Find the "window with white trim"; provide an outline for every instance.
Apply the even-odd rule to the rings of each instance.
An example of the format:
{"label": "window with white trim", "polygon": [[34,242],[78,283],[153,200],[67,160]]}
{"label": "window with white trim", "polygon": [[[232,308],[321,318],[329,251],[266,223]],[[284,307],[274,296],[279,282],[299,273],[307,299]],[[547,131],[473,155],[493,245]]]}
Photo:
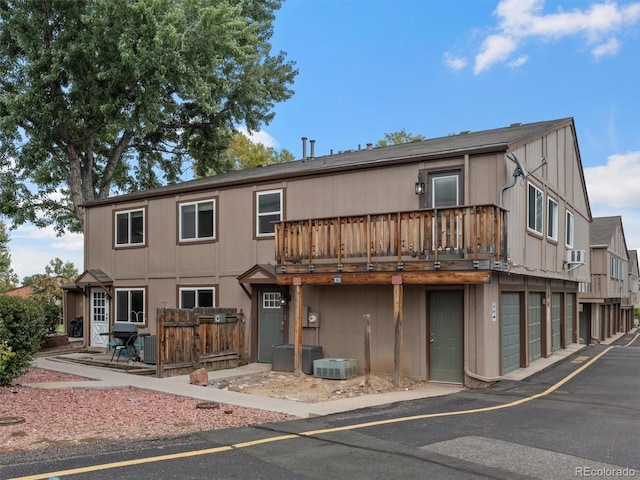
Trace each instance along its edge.
{"label": "window with white trim", "polygon": [[566,210],[566,246],[573,249],[574,241],[574,215],[570,212]]}
{"label": "window with white trim", "polygon": [[192,288],[186,287],[179,289],[179,308],[188,309],[202,307],[215,307],[215,288],[212,287],[208,288]]}
{"label": "window with white trim", "polygon": [[460,185],[460,172],[449,172],[451,173],[430,174],[431,182],[431,207],[433,208],[457,206],[460,205]]}
{"label": "window with white trim", "polygon": [[215,199],[203,201],[184,203],[180,204],[179,211],[180,241],[192,241],[206,239],[216,239],[215,224]]}
{"label": "window with white trim", "polygon": [[263,292],[263,309],[270,309],[281,308],[280,297],[281,299],[281,293],[277,292]]}
{"label": "window with white trim", "polygon": [[135,210],[121,211],[115,213],[115,243],[116,247],[128,246],[144,244],[145,240],[144,228],[145,220],[145,213],[144,209],[139,209]]}
{"label": "window with white trim", "polygon": [[615,279],[619,279],[622,280],[624,276],[624,268],[623,263],[621,259],[612,255],[611,258],[611,267],[610,276]]}
{"label": "window with white trim", "polygon": [[542,235],[543,233],[543,192],[531,183],[528,183],[528,229]]}
{"label": "window with white trim", "polygon": [[548,238],[558,241],[558,202],[551,198],[548,198],[547,205],[547,234]]}
{"label": "window with white trim", "polygon": [[275,226],[273,222],[281,221],[283,217],[283,191],[280,189],[258,192],[256,192],[256,237],[270,237],[275,235]]}
{"label": "window with white trim", "polygon": [[117,289],[115,291],[115,306],[116,322],[126,322],[140,324],[145,323],[145,289],[139,288]]}

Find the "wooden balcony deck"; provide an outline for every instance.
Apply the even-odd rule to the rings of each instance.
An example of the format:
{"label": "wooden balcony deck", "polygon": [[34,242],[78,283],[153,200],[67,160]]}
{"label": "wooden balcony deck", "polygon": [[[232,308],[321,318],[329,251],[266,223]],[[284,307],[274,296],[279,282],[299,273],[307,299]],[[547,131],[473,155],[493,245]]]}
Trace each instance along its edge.
{"label": "wooden balcony deck", "polygon": [[469,271],[506,270],[506,227],[505,210],[495,205],[478,205],[439,209],[432,209],[339,217],[309,219],[279,222],[275,224],[275,244],[278,275],[291,275],[328,273],[367,274],[400,272]]}

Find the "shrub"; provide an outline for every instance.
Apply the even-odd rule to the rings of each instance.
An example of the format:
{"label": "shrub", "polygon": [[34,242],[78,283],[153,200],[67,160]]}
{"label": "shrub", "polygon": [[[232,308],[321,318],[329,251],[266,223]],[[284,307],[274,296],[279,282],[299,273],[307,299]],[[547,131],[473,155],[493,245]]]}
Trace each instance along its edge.
{"label": "shrub", "polygon": [[[0,295],[0,344],[4,344],[2,366],[0,370],[0,386],[8,386],[16,378],[26,372],[31,362],[43,343],[46,332],[45,314],[41,305],[29,299]],[[14,355],[6,354],[7,350]]]}
{"label": "shrub", "polygon": [[11,358],[15,356],[15,352],[13,352],[10,346],[5,342],[0,342],[0,379],[3,377],[4,373],[7,369]]}

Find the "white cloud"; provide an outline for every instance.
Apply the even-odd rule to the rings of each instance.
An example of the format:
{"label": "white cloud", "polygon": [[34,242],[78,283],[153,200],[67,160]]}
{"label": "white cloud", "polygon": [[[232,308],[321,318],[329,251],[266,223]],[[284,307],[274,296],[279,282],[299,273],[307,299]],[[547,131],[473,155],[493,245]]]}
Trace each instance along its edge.
{"label": "white cloud", "polygon": [[508,66],[511,68],[517,68],[525,64],[529,60],[529,56],[523,55],[510,62],[509,62]]}
{"label": "white cloud", "polygon": [[640,190],[637,184],[637,180],[640,176],[640,151],[609,156],[605,165],[584,168],[585,179],[593,217],[621,215],[628,249],[640,249]]}
{"label": "white cloud", "polygon": [[549,41],[571,36],[584,35],[590,44],[600,44],[591,51],[596,58],[605,55],[614,55],[619,51],[621,43],[616,39],[606,37],[627,26],[636,24],[640,19],[640,3],[633,3],[621,7],[617,3],[607,1],[594,4],[585,10],[575,9],[567,12],[560,10],[554,14],[543,14],[544,0],[501,0],[493,13],[498,17],[498,26],[495,33],[491,33],[485,38],[475,59],[474,73],[478,74],[498,63],[506,62],[512,67],[527,63],[522,61],[510,61],[511,55],[516,52],[523,42],[529,38],[535,38]]}
{"label": "white cloud", "polygon": [[505,35],[491,35],[485,39],[481,48],[481,52],[476,56],[474,68],[474,73],[478,74],[492,66],[493,64],[507,60],[512,53],[516,50],[517,44],[513,38]]}
{"label": "white cloud", "polygon": [[466,58],[454,55],[446,51],[443,56],[444,62],[449,68],[455,71],[459,71],[466,67],[467,63],[468,63]]}
{"label": "white cloud", "polygon": [[598,46],[594,48],[591,52],[596,60],[604,56],[610,56],[614,55],[618,53],[621,47],[620,42],[616,39],[610,39],[609,41]]}
{"label": "white cloud", "polygon": [[26,225],[9,232],[9,239],[8,247],[11,258],[11,266],[21,281],[24,277],[39,273],[44,273],[45,266],[56,257],[66,262],[71,262],[80,273],[83,269],[83,238],[81,234],[68,233],[58,238],[53,228],[38,228],[31,225]]}
{"label": "white cloud", "polygon": [[268,148],[277,148],[279,145],[276,139],[263,130],[256,132],[249,133],[245,127],[241,127],[237,129],[253,143],[256,144],[261,144]]}
{"label": "white cloud", "polygon": [[606,165],[584,168],[585,180],[587,185],[589,198],[592,204],[603,204],[617,208],[640,207],[640,188],[638,188],[638,178],[640,178],[640,151],[623,154],[618,154],[608,157]]}

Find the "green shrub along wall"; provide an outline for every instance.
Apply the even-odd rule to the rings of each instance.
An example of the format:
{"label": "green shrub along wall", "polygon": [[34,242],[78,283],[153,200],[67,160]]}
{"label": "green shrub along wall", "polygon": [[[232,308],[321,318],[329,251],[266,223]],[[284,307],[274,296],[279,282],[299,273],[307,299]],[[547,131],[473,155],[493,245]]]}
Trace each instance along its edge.
{"label": "green shrub along wall", "polygon": [[31,300],[22,298],[0,295],[0,386],[9,386],[14,379],[26,372],[31,362],[39,350],[44,341],[47,330],[45,315],[42,305]]}

